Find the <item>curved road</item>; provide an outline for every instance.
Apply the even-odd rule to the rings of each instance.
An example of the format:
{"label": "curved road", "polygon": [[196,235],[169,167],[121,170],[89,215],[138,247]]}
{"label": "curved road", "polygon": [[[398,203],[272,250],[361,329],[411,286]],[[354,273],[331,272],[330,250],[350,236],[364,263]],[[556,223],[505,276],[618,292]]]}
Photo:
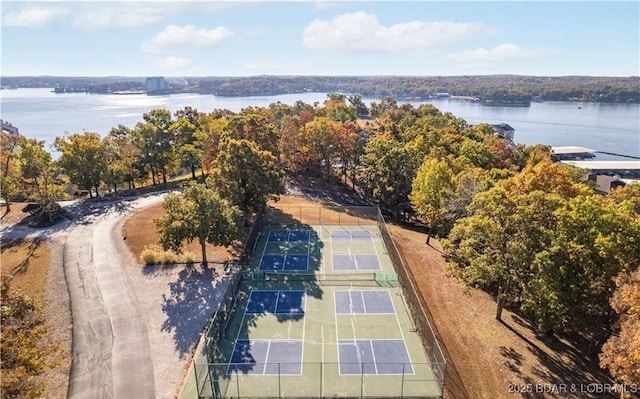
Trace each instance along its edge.
{"label": "curved road", "polygon": [[125,269],[122,256],[118,252],[114,239],[121,239],[113,227],[131,211],[161,201],[161,195],[136,200],[119,210],[114,207],[106,207],[103,213],[96,216],[85,216],[83,221],[68,228],[64,251],[64,266],[71,302],[73,322],[73,353],[68,398],[155,398],[154,379],[147,331],[136,302],[134,291]]}

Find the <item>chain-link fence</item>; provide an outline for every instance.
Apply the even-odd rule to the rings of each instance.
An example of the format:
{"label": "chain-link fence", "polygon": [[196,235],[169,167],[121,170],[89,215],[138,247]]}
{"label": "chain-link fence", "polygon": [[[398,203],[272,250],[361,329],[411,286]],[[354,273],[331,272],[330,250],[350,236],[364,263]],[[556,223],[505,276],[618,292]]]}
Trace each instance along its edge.
{"label": "chain-link fence", "polygon": [[[378,207],[338,207],[330,209],[315,207],[284,206],[279,208],[271,208],[259,214],[246,241],[233,273],[229,273],[223,301],[210,319],[194,354],[193,367],[198,398],[241,397],[386,397],[425,397],[424,384],[431,381],[437,388],[430,397],[442,397],[446,372],[446,359],[441,348],[435,331],[408,269],[389,232],[382,214]],[[294,377],[279,372],[266,376],[258,384],[254,373],[249,380],[247,374],[227,372],[229,364],[211,363],[234,309],[239,287],[242,280],[268,280],[291,279],[296,276],[250,271],[246,268],[260,232],[265,224],[350,225],[378,225],[384,245],[397,273],[389,274],[372,273],[364,278],[360,275],[358,278],[391,284],[400,283],[403,293],[403,298],[431,362],[424,364],[415,363],[403,365],[402,373],[382,376],[366,373],[367,363],[360,363],[361,376],[343,376],[339,371],[341,363],[302,363],[302,368],[306,370],[302,379],[300,374]],[[321,281],[323,276],[304,276],[299,279],[310,278]],[[282,364],[272,364],[270,369],[280,370]],[[336,276],[324,276],[328,281]],[[257,387],[259,394],[251,391]],[[335,384],[345,384],[336,388]]]}
{"label": "chain-link fence", "polygon": [[390,234],[382,213],[378,210],[377,220],[379,228],[389,256],[398,274],[398,278],[403,291],[404,298],[413,320],[417,331],[422,339],[425,348],[434,366],[434,371],[443,390],[446,372],[446,360],[437,338],[436,331],[433,327],[428,312],[423,304],[412,277]]}
{"label": "chain-link fence", "polygon": [[[198,380],[202,382],[203,390],[199,391],[199,399],[220,398],[327,398],[332,397],[355,398],[408,398],[412,397],[429,398],[440,398],[439,382],[432,372],[433,364],[427,363],[391,363],[379,362],[373,363],[361,362],[357,363],[347,362],[306,362],[297,364],[283,363],[251,363],[251,371],[260,370],[262,373],[236,371],[247,367],[247,364],[208,363],[197,366]],[[375,370],[395,369],[393,374],[378,374]],[[298,375],[288,372],[293,368],[300,369]],[[349,369],[349,374],[342,373]]]}
{"label": "chain-link fence", "polygon": [[378,208],[369,206],[334,206],[316,207],[294,206],[280,206],[277,204],[273,207],[269,207],[265,213],[265,223],[279,225],[295,224],[310,225],[377,225],[377,218]]}

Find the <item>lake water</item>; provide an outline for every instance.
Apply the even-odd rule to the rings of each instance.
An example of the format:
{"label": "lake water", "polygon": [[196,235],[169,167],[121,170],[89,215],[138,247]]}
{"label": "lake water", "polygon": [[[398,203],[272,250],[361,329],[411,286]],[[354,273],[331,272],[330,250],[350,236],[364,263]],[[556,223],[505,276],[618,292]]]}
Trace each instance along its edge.
{"label": "lake water", "polygon": [[[107,134],[111,128],[121,124],[131,127],[142,120],[142,114],[156,108],[165,108],[172,112],[190,106],[202,112],[209,112],[215,109],[228,109],[235,112],[249,106],[266,106],[276,102],[292,104],[299,100],[309,104],[322,103],[326,98],[326,93],[310,93],[252,97],[219,97],[211,95],[181,94],[166,96],[128,95],[105,95],[80,93],[66,94],[55,94],[48,89],[1,90],[0,113],[2,119],[18,127],[21,134],[51,143],[57,137],[68,133],[96,132],[103,136]],[[443,112],[450,112],[472,124],[483,123],[507,123],[515,129],[515,142],[529,145],[544,144],[555,146],[577,145],[597,150],[636,156],[640,156],[640,104],[608,104],[569,102],[554,102],[532,103],[530,107],[499,107],[448,99],[427,101]],[[424,102],[398,100],[398,104],[409,103],[417,107]],[[364,98],[365,105],[381,99]],[[598,159],[607,159],[602,155],[598,155]]]}

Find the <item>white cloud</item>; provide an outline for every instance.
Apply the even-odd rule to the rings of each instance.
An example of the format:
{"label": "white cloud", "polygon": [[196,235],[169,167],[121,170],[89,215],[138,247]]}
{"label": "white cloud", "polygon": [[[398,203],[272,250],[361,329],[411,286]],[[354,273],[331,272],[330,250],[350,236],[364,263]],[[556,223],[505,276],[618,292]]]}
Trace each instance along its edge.
{"label": "white cloud", "polygon": [[554,54],[553,50],[541,48],[531,48],[533,49],[522,48],[516,45],[507,43],[498,46],[492,49],[481,48],[457,53],[452,53],[447,56],[449,60],[453,61],[456,66],[462,69],[481,68],[494,68],[507,61],[542,59],[550,57]]}
{"label": "white cloud", "polygon": [[4,14],[2,24],[6,27],[12,26],[35,27],[43,27],[60,18],[70,13],[72,9],[57,7],[43,7],[29,6],[20,10],[13,10]]}
{"label": "white cloud", "polygon": [[154,66],[164,69],[170,69],[172,70],[185,68],[191,65],[191,60],[186,58],[180,57],[166,57],[156,62]]}
{"label": "white cloud", "polygon": [[[195,1],[186,3],[171,0],[159,1],[131,1],[119,0],[111,1],[77,0],[62,3],[58,0],[38,0],[37,6],[24,2],[13,1],[3,5],[2,26],[20,26],[41,27],[49,25],[61,17],[66,17],[63,22],[69,22],[73,28],[85,31],[95,31],[110,28],[139,27],[155,23],[168,17],[188,13],[197,13],[202,14],[213,13],[232,8],[244,6],[244,3],[229,1],[214,2],[206,1]],[[60,4],[66,5],[62,8]]]}
{"label": "white cloud", "polygon": [[346,53],[393,53],[426,55],[433,52],[441,47],[453,42],[470,39],[482,35],[494,35],[501,32],[498,28],[480,22],[462,23],[442,21],[430,22],[414,21],[392,25],[387,27],[380,24],[376,15],[363,12],[340,14],[330,21],[316,20],[310,23],[303,31],[303,43],[307,48]]}
{"label": "white cloud", "polygon": [[158,33],[151,39],[142,43],[141,48],[146,52],[156,53],[179,50],[187,48],[201,48],[215,46],[225,39],[234,35],[235,33],[224,27],[218,27],[214,29],[208,29],[202,28],[192,25],[179,26],[173,25],[169,25],[162,31]]}
{"label": "white cloud", "polygon": [[110,6],[86,7],[79,10],[74,19],[72,24],[75,28],[86,31],[95,31],[107,28],[138,27],[151,24],[160,21],[166,16],[169,11],[166,7],[150,4],[130,4],[122,3],[115,6]]}

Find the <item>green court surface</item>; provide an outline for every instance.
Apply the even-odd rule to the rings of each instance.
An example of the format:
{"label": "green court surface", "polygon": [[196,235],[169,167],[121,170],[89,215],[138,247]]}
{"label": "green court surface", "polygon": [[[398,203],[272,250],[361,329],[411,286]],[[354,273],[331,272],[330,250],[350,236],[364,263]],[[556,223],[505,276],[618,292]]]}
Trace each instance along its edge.
{"label": "green court surface", "polygon": [[256,244],[249,267],[240,283],[235,305],[207,367],[196,365],[196,382],[201,397],[407,397],[440,398],[441,389],[409,314],[391,262],[377,226],[332,226],[271,226],[262,232]]}

